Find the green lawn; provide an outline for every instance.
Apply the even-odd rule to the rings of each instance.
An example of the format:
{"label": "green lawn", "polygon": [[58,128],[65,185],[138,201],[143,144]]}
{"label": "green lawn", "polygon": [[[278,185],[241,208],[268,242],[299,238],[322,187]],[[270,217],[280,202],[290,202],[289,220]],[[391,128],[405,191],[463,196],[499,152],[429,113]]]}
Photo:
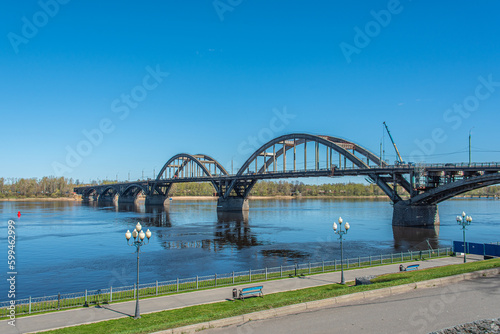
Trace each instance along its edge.
{"label": "green lawn", "polygon": [[55,330],[47,333],[146,333],[229,317],[294,304],[328,298],[358,292],[405,284],[485,269],[500,267],[500,258],[482,261],[427,269],[408,272],[404,272],[380,276],[373,280],[374,284],[362,286],[344,286],[335,284],[287,292],[266,295],[264,298],[250,298],[243,301],[229,301],[204,305],[188,307],[181,309],[160,312],[143,315],[141,319],[135,320],[128,318],[119,319]]}

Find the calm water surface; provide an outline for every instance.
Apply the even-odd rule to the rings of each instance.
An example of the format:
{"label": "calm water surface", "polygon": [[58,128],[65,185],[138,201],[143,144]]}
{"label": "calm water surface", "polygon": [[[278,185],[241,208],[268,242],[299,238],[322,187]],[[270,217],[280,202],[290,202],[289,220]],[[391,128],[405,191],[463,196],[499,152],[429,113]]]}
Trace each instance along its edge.
{"label": "calm water surface", "polygon": [[[142,248],[141,261],[141,283],[202,275],[277,266],[297,262],[319,261],[340,258],[339,242],[333,234],[332,223],[341,216],[352,225],[345,238],[344,249],[346,258],[385,253],[450,246],[453,240],[462,240],[462,231],[455,221],[456,215],[464,211],[475,219],[467,232],[467,240],[475,242],[500,242],[500,200],[450,200],[439,205],[441,225],[435,229],[392,228],[392,207],[388,201],[311,199],[298,200],[255,200],[250,202],[250,212],[243,214],[218,214],[214,201],[173,201],[167,212],[161,207],[150,208],[143,205],[107,206],[88,205],[77,202],[0,202],[0,248],[3,253],[3,277],[7,272],[7,223],[10,218],[16,221],[17,297],[39,296],[134,284],[136,269],[135,248],[127,246],[124,234],[127,229],[132,230],[138,221],[154,233],[150,243]],[[0,281],[0,300],[7,300],[7,283],[4,279]],[[21,218],[16,218],[19,210],[22,214]]]}

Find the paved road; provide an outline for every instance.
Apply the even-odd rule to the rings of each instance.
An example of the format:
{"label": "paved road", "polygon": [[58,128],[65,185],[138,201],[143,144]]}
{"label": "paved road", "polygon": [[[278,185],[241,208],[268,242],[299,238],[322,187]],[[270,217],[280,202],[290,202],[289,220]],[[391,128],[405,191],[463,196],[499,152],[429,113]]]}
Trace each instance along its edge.
{"label": "paved road", "polygon": [[500,276],[490,276],[441,287],[417,290],[405,294],[378,299],[369,303],[345,305],[340,307],[327,308],[271,319],[248,322],[242,325],[202,331],[203,334],[212,334],[235,333],[239,334],[266,333],[280,334],[299,333],[425,333],[481,319],[490,319],[500,317]]}
{"label": "paved road", "polygon": [[[0,334],[8,334],[34,332],[62,327],[113,319],[134,316],[135,302],[125,302],[108,305],[102,308],[92,307],[23,317],[16,320],[16,327],[9,326],[6,320],[0,321]],[[201,304],[223,301],[231,297],[232,287],[222,287],[215,289],[205,290],[147,299],[141,301],[141,314]],[[265,294],[294,290],[340,282],[340,272],[334,272],[303,277],[263,282],[258,283],[264,286],[263,290]],[[399,271],[399,264],[388,265],[345,271],[345,277],[347,281],[353,280],[357,277],[371,275],[379,275],[387,273],[393,273]],[[420,264],[421,269],[452,264],[462,263],[463,258],[455,257],[440,258],[414,262]],[[468,257],[468,261],[480,260],[482,257]],[[248,283],[242,286],[255,285],[256,283]]]}

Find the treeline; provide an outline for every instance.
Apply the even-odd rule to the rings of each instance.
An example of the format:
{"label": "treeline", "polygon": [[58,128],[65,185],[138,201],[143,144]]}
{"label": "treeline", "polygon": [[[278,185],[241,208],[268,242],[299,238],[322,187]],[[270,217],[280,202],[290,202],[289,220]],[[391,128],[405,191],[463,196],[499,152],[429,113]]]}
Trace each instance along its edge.
{"label": "treeline", "polygon": [[355,183],[343,183],[314,185],[308,185],[298,181],[294,182],[278,181],[280,182],[260,182],[255,185],[251,192],[251,195],[258,196],[330,196],[375,196],[384,195],[383,191],[377,186],[372,184],[366,185]]}
{"label": "treeline", "polygon": [[[275,182],[263,181],[257,183],[251,191],[251,195],[256,196],[357,196],[373,196],[384,195],[380,188],[374,185],[367,185],[352,183],[340,184],[307,185],[301,182],[291,182],[283,181]],[[82,185],[78,180],[69,179],[61,177],[44,177],[40,179],[32,178],[8,179],[0,178],[0,198],[38,198],[49,197],[54,198],[71,196],[75,186]],[[210,183],[177,183],[172,186],[169,196],[215,196],[214,189]],[[109,181],[92,181],[89,185],[96,185],[109,184],[114,183]]]}
{"label": "treeline", "polygon": [[[385,195],[377,185],[366,185],[353,183],[341,184],[306,185],[302,182],[293,182],[281,181],[277,182],[271,181],[261,181],[254,186],[250,194],[252,196],[374,196]],[[214,196],[214,188],[208,183],[178,183],[173,185],[169,195],[173,196]]]}
{"label": "treeline", "polygon": [[[309,185],[298,181],[294,182],[280,181],[276,182],[272,181],[261,181],[256,184],[251,191],[250,196],[329,196],[333,197],[352,196],[366,197],[371,196],[385,196],[385,193],[375,184],[344,183],[313,185]],[[170,192],[170,196],[214,196],[214,188],[208,183],[178,183],[173,185]],[[467,192],[463,196],[496,196],[500,197],[500,186],[491,186]]]}
{"label": "treeline", "polygon": [[[333,197],[352,196],[366,197],[367,196],[385,196],[380,188],[373,184],[343,183],[314,185],[310,185],[297,181],[293,182],[283,181],[261,181],[256,184],[249,195],[256,196],[329,196]],[[44,177],[40,179],[34,178],[6,179],[0,177],[0,198],[39,198],[48,197],[55,198],[72,196],[74,187],[82,184],[77,180],[69,179],[61,177]],[[169,196],[215,196],[214,189],[210,183],[177,183],[172,186]],[[500,186],[491,186],[467,192],[464,196],[500,196]],[[111,184],[111,181],[91,181],[91,185]]]}
{"label": "treeline", "polygon": [[0,198],[36,198],[49,197],[53,198],[62,197],[67,197],[73,194],[73,190],[75,183],[72,179],[68,179],[61,177],[58,178],[54,177],[44,177],[40,179],[34,178],[10,178],[8,179],[0,178]]}
{"label": "treeline", "polygon": [[462,195],[464,196],[495,196],[500,197],[500,186],[491,186],[487,187],[473,190]]}

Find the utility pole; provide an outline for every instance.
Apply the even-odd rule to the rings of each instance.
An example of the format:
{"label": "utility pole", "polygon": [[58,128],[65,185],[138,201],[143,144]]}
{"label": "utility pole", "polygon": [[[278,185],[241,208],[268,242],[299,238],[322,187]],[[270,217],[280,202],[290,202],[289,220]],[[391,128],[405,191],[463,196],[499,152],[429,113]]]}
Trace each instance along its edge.
{"label": "utility pole", "polygon": [[471,133],[472,127],[469,132],[469,163],[468,165],[470,168],[471,164]]}
{"label": "utility pole", "polygon": [[381,158],[385,163],[385,133],[384,124],[382,128],[382,132],[381,149]]}
{"label": "utility pole", "polygon": [[380,165],[382,166],[383,157],[382,154],[383,147],[382,144],[382,140],[380,143]]}

